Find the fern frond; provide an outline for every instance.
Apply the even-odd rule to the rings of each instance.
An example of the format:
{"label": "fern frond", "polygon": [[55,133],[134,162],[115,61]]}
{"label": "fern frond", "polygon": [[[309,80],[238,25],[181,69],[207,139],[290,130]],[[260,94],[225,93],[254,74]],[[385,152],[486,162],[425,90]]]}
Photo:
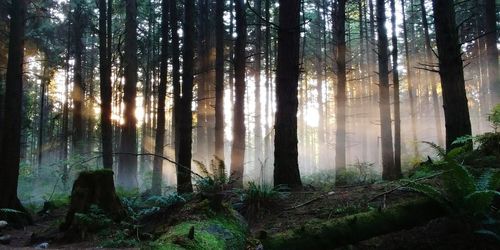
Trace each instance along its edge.
{"label": "fern frond", "polygon": [[446,198],[443,193],[442,193],[436,188],[435,187],[428,184],[421,183],[412,181],[402,181],[407,184],[404,186],[409,189],[422,194],[437,202],[445,208],[447,209],[451,209],[449,201]]}
{"label": "fern frond", "polygon": [[493,190],[482,190],[484,191],[479,191],[473,192],[465,197],[464,199],[466,203],[469,207],[470,211],[474,211],[476,213],[486,212],[489,209],[494,197],[496,196],[500,196],[500,192]]}
{"label": "fern frond", "polygon": [[437,152],[438,156],[442,157],[446,156],[446,150],[442,147],[433,142],[426,141],[422,141],[422,143],[427,144]]}

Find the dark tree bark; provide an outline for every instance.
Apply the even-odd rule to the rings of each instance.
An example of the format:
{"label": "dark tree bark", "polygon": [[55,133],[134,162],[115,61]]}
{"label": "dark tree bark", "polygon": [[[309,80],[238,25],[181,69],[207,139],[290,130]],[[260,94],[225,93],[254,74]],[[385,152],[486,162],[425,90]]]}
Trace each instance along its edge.
{"label": "dark tree bark", "polygon": [[299,68],[300,32],[300,0],[279,0],[279,20],[278,41],[278,50],[276,80],[276,104],[277,106],[275,124],[275,150],[274,154],[275,158],[274,167],[274,185],[287,185],[292,188],[297,188],[302,186],[298,163],[298,152],[297,148],[298,140],[297,136],[298,82],[300,73]]}
{"label": "dark tree bark", "polygon": [[223,18],[224,12],[224,5],[225,5],[223,0],[216,0],[216,43],[216,56],[215,69],[216,73],[215,86],[216,93],[215,94],[215,140],[215,156],[219,159],[223,161],[224,159],[224,22]]}
{"label": "dark tree bark", "polygon": [[387,31],[385,25],[386,20],[385,9],[385,0],[376,0],[376,4],[378,44],[377,43],[378,49],[379,99],[380,98],[379,102],[381,130],[382,163],[383,171],[382,176],[384,180],[392,180],[398,178],[398,174],[394,167],[394,158],[392,137],[391,116],[389,88],[388,47]]}
{"label": "dark tree bark", "polygon": [[459,145],[451,143],[459,137],[466,135],[471,135],[471,126],[466,94],[463,67],[463,62],[461,58],[461,50],[456,27],[454,5],[453,0],[433,0],[434,19],[434,23],[436,31],[436,37],[439,59],[439,72],[441,81],[445,119],[446,135],[446,148],[449,150]]}
{"label": "dark tree bark", "polygon": [[195,78],[195,83],[197,92],[196,101],[197,102],[196,111],[197,123],[195,127],[196,129],[196,143],[195,158],[203,162],[208,153],[206,149],[207,147],[208,135],[207,131],[208,125],[207,119],[208,109],[208,103],[209,93],[208,89],[209,59],[209,20],[208,15],[209,9],[207,0],[198,0],[198,5],[197,18],[198,22],[196,30],[198,50],[197,57],[197,69],[198,73]]}
{"label": "dark tree bark", "polygon": [[[161,40],[160,76],[160,82],[158,90],[157,122],[155,144],[155,154],[163,157],[164,147],[165,127],[166,123],[165,118],[165,106],[167,86],[168,60],[168,39],[169,41],[168,32],[169,34],[168,25],[168,0],[163,0],[162,3]],[[161,189],[163,170],[162,172],[163,163],[163,159],[155,156],[153,165],[152,186],[152,193],[155,195],[161,195]]]}
{"label": "dark tree bark", "polygon": [[408,93],[410,105],[411,128],[412,136],[413,152],[418,158],[419,154],[417,140],[416,124],[415,103],[415,91],[412,79],[412,72],[410,60],[409,46],[408,37],[408,33],[406,20],[405,5],[405,1],[403,0],[401,2],[403,21],[404,44],[405,50],[405,57],[407,76],[408,89]]}
{"label": "dark tree bark", "polygon": [[487,34],[485,38],[486,42],[486,47],[489,85],[496,93],[497,102],[500,99],[500,80],[498,71],[499,67],[497,42],[498,36],[497,20],[496,18],[498,1],[492,0],[484,0],[485,12],[485,31]]}
{"label": "dark tree bark", "polygon": [[75,0],[75,6],[73,14],[73,41],[74,57],[75,63],[73,68],[74,76],[72,95],[73,103],[73,119],[72,144],[75,153],[79,154],[83,153],[83,141],[84,129],[83,125],[84,95],[84,81],[82,65],[82,56],[84,52],[84,48],[82,40],[84,28],[83,11],[83,2],[79,0]]}
{"label": "dark tree bark", "polygon": [[398,45],[396,29],[396,11],[395,0],[391,0],[390,3],[391,13],[392,35],[392,66],[393,84],[394,90],[393,94],[394,104],[394,165],[394,172],[392,173],[394,176],[401,177],[401,129],[400,106],[399,74],[398,67]]}
{"label": "dark tree bark", "polygon": [[178,162],[181,166],[177,166],[177,189],[178,193],[189,193],[193,191],[190,171],[191,167],[192,149],[192,113],[193,89],[194,39],[194,0],[186,0],[184,6],[185,10],[184,21],[183,68],[182,75],[183,84],[182,89],[182,96],[179,102],[179,113],[177,117],[179,121],[179,142],[177,154],[178,154]]}
{"label": "dark tree bark", "polygon": [[124,57],[125,71],[125,81],[123,99],[125,105],[124,114],[124,123],[121,130],[120,153],[128,153],[119,156],[118,180],[118,184],[125,188],[137,188],[137,159],[135,155],[137,152],[137,136],[136,125],[137,121],[135,116],[137,73],[138,68],[137,61],[137,9],[136,0],[125,0],[126,17],[125,26],[125,53]]}
{"label": "dark tree bark", "polygon": [[336,108],[336,142],[335,146],[336,150],[335,162],[336,172],[339,173],[346,170],[346,52],[345,29],[345,19],[346,17],[345,12],[346,0],[338,0],[335,11],[336,13],[334,18],[335,20],[334,24],[336,52],[337,85]]}
{"label": "dark tree bark", "polygon": [[108,45],[107,40],[112,35],[108,33],[107,20],[109,14],[106,5],[106,0],[99,0],[99,59],[100,89],[100,93],[101,101],[100,106],[101,110],[100,115],[101,141],[103,156],[103,164],[104,168],[112,169],[113,162],[112,149],[112,134],[111,113],[112,115],[111,106],[112,97],[111,82],[111,59],[108,53],[111,49]]}
{"label": "dark tree bark", "polygon": [[254,4],[254,8],[257,15],[255,29],[255,51],[254,64],[255,86],[255,118],[254,141],[254,149],[255,153],[254,158],[255,168],[258,169],[260,168],[260,164],[262,153],[262,140],[261,109],[261,100],[262,102],[261,93],[261,59],[262,39],[261,22],[260,18],[262,10],[262,4],[261,0],[255,0]]}
{"label": "dark tree bark", "polygon": [[2,195],[0,195],[0,208],[8,208],[25,211],[17,196],[17,192],[21,145],[21,120],[22,114],[23,80],[24,43],[25,35],[25,27],[27,8],[27,0],[18,0],[12,2],[10,8],[10,18],[9,47],[6,78],[5,95],[5,108],[3,129],[8,132],[3,135],[1,144],[0,161],[0,190],[2,190]]}
{"label": "dark tree bark", "polygon": [[178,119],[180,100],[180,64],[179,37],[177,31],[178,27],[177,6],[176,0],[169,0],[170,2],[169,6],[170,22],[171,42],[172,64],[172,74],[173,96],[173,120],[174,142],[173,144],[176,151],[176,159],[178,159],[179,131],[178,132],[179,117]]}
{"label": "dark tree bark", "polygon": [[245,55],[246,37],[246,22],[245,5],[244,0],[235,0],[236,24],[236,30],[237,36],[234,47],[235,55],[234,61],[235,83],[235,96],[233,122],[233,142],[231,154],[231,171],[235,178],[236,178],[235,187],[242,187],[243,185],[244,162],[245,148],[245,135],[246,131],[245,124],[244,107],[245,87],[245,65],[246,59]]}
{"label": "dark tree bark", "polygon": [[[436,125],[435,123],[436,128],[436,132],[439,145],[444,145],[444,142],[442,129],[441,116],[439,108],[439,98],[437,92],[437,85],[435,77],[427,72],[426,71],[427,79],[431,87],[431,94],[433,105],[433,109]],[[425,49],[426,57],[426,64],[431,64],[433,61],[431,42],[427,18],[427,12],[425,6],[425,0],[420,0],[420,4],[422,21],[424,32]]]}

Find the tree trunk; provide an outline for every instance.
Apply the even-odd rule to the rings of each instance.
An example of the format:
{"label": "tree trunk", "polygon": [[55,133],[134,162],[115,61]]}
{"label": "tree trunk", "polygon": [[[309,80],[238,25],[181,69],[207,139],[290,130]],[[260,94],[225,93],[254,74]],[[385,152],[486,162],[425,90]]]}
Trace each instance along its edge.
{"label": "tree trunk", "polygon": [[300,33],[300,0],[279,0],[279,20],[278,41],[278,50],[276,80],[276,103],[277,107],[275,125],[275,141],[274,184],[275,186],[283,184],[293,188],[297,188],[302,186],[298,163],[297,113],[298,105],[297,93],[299,76],[300,72],[299,67]]}
{"label": "tree trunk", "polygon": [[393,95],[394,101],[394,161],[394,170],[393,175],[397,177],[401,177],[401,130],[400,107],[400,97],[399,82],[398,59],[398,45],[396,29],[396,11],[395,0],[391,0],[390,3],[391,13],[392,35],[392,63],[393,83],[394,91]]}
{"label": "tree trunk", "polygon": [[[168,39],[169,41],[168,32],[169,34],[168,25],[168,1],[165,0],[161,2],[162,6],[161,37],[161,47],[160,70],[160,82],[158,90],[157,122],[155,144],[155,154],[163,157],[164,148],[165,126],[165,106],[167,86],[168,64]],[[152,188],[152,193],[155,195],[162,195],[161,188],[163,172],[162,170],[163,164],[163,159],[155,156],[153,165]]]}
{"label": "tree trunk", "polygon": [[[260,165],[262,158],[262,140],[261,109],[261,100],[262,102],[261,93],[261,52],[262,42],[261,21],[259,17],[256,18],[255,35],[255,55],[254,60],[255,66],[254,70],[255,82],[255,118],[254,141],[254,150],[255,152],[254,157],[255,169],[257,170],[261,167]],[[255,0],[254,7],[257,15],[261,17],[262,4],[261,0]]]}
{"label": "tree trunk", "polygon": [[193,85],[194,43],[194,0],[186,0],[184,5],[185,11],[183,32],[184,30],[183,63],[183,77],[182,95],[180,102],[179,113],[177,117],[179,120],[179,132],[178,163],[181,165],[177,167],[177,189],[178,193],[189,193],[193,191],[192,187],[190,170],[191,168],[192,146],[192,110],[191,112],[193,97]]}
{"label": "tree trunk", "polygon": [[100,93],[101,101],[100,106],[101,110],[100,114],[101,142],[103,157],[103,167],[111,170],[113,165],[112,146],[111,102],[112,97],[111,82],[111,59],[108,54],[108,50],[111,50],[107,43],[108,35],[110,38],[111,34],[107,34],[107,27],[106,19],[108,15],[106,7],[106,0],[99,0],[99,56],[100,88]]}
{"label": "tree trunk", "polygon": [[434,21],[436,32],[436,39],[439,57],[439,72],[441,79],[446,132],[446,148],[449,150],[459,145],[452,144],[458,137],[466,135],[471,135],[471,126],[466,94],[463,67],[463,62],[461,58],[461,50],[456,27],[454,5],[453,0],[433,0]]}
{"label": "tree trunk", "polygon": [[492,0],[484,0],[485,12],[485,31],[487,34],[485,38],[486,42],[486,47],[488,71],[489,86],[493,90],[496,95],[496,101],[500,101],[500,79],[498,71],[499,65],[498,59],[497,36],[498,32],[496,14],[497,16],[497,9],[498,1]]}
{"label": "tree trunk", "polygon": [[337,79],[336,113],[336,142],[335,146],[336,150],[335,165],[337,174],[346,170],[346,52],[345,29],[345,10],[346,0],[339,0],[336,7],[335,26],[334,30],[336,35],[336,57]]}
{"label": "tree trunk", "polygon": [[83,129],[84,91],[84,82],[82,64],[82,55],[84,51],[84,46],[82,40],[84,30],[83,19],[83,2],[80,0],[76,0],[73,16],[73,34],[74,58],[75,62],[73,70],[74,82],[72,93],[73,105],[73,120],[72,143],[75,154],[83,154],[83,137],[84,133]]}
{"label": "tree trunk", "polygon": [[243,185],[244,164],[245,148],[245,130],[246,132],[245,123],[244,107],[245,89],[245,69],[246,59],[245,55],[246,37],[246,17],[244,0],[235,0],[236,24],[236,30],[237,36],[234,47],[235,55],[234,61],[235,83],[235,96],[233,122],[233,142],[231,154],[231,171],[235,178],[235,187],[242,187]]}
{"label": "tree trunk", "polygon": [[415,105],[415,91],[412,79],[412,75],[411,72],[412,70],[410,62],[409,44],[408,39],[408,34],[406,21],[405,6],[405,1],[403,0],[401,2],[403,21],[404,44],[405,50],[405,56],[407,76],[408,91],[410,106],[411,130],[412,136],[413,152],[417,158],[419,155],[417,140],[416,122]]}
{"label": "tree trunk", "polygon": [[385,25],[386,20],[385,9],[385,0],[376,0],[377,27],[378,41],[378,46],[379,90],[380,102],[379,100],[381,135],[382,161],[383,172],[382,176],[384,180],[392,180],[398,178],[398,174],[394,167],[394,158],[392,137],[391,116],[389,86],[388,53],[388,44],[387,31]]}
{"label": "tree trunk", "polygon": [[21,143],[20,145],[21,135],[22,99],[23,95],[23,71],[24,49],[25,27],[27,8],[27,0],[18,0],[11,3],[10,18],[9,47],[6,78],[5,97],[5,115],[3,129],[8,132],[3,135],[0,156],[0,190],[2,190],[2,195],[0,195],[0,208],[8,208],[25,211],[17,196]]}
{"label": "tree trunk", "polygon": [[137,23],[136,19],[137,15],[137,9],[136,0],[125,0],[126,17],[125,28],[125,53],[124,57],[125,71],[125,81],[123,99],[125,106],[124,113],[124,123],[121,130],[120,153],[130,153],[119,156],[118,183],[122,187],[130,189],[138,187],[137,178],[137,157],[132,154],[137,154],[137,144],[136,117],[135,117],[137,73]]}
{"label": "tree trunk", "polygon": [[[439,98],[437,92],[437,86],[436,80],[433,74],[429,74],[429,72],[426,72],[427,80],[431,82],[428,83],[431,85],[431,94],[433,105],[433,111],[435,119],[436,131],[438,144],[442,146],[444,143],[442,128],[441,119],[441,115],[439,109]],[[426,64],[431,64],[433,61],[431,42],[429,32],[427,17],[427,13],[425,7],[425,0],[420,0],[421,14],[424,31],[425,50],[426,56]]]}
{"label": "tree trunk", "polygon": [[179,120],[178,113],[179,115],[180,95],[180,64],[179,37],[177,32],[178,28],[177,5],[176,0],[169,0],[170,2],[169,6],[170,16],[170,28],[172,39],[171,49],[172,57],[172,74],[173,96],[173,120],[174,142],[173,144],[176,151],[176,159],[178,162],[179,136]]}
{"label": "tree trunk", "polygon": [[224,21],[223,19],[225,2],[222,0],[216,0],[216,43],[216,60],[215,65],[216,69],[215,90],[216,88],[215,99],[216,97],[215,104],[215,156],[222,161],[224,160],[224,32]]}

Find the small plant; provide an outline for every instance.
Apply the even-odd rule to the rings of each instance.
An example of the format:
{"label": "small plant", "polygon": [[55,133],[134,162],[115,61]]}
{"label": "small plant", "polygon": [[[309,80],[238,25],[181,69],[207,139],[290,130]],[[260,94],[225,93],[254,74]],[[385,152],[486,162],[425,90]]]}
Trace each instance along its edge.
{"label": "small plant", "polygon": [[91,205],[88,212],[84,213],[75,213],[75,225],[81,233],[81,239],[85,239],[87,233],[91,233],[96,232],[112,224],[112,220],[105,214],[103,210],[96,205]]}
{"label": "small plant", "polygon": [[280,201],[289,193],[283,192],[284,187],[274,187],[264,184],[258,185],[253,182],[249,182],[247,188],[239,191],[240,197],[239,209],[245,216],[247,218],[251,220],[253,219],[262,217],[263,215],[271,212],[275,208],[279,207]]}
{"label": "small plant", "polygon": [[488,114],[488,119],[491,123],[495,133],[499,131],[498,130],[500,127],[500,104],[497,104],[493,109],[489,115]]}
{"label": "small plant", "polygon": [[[425,142],[437,151],[440,158],[434,161],[430,160],[421,166],[416,175],[420,179],[424,177],[437,177],[438,184],[421,183],[411,179],[405,180],[407,188],[419,192],[440,203],[451,214],[461,218],[467,218],[471,221],[480,221],[485,218],[493,218],[492,205],[495,196],[500,196],[500,192],[497,191],[500,186],[500,172],[491,169],[487,169],[478,174],[474,175],[462,162],[457,160],[467,149],[468,145],[455,148],[447,152],[439,146],[433,143]],[[491,231],[492,235],[498,233]],[[488,230],[483,228],[481,232]]]}
{"label": "small plant", "polygon": [[210,170],[202,163],[198,161],[195,161],[204,176],[196,181],[196,187],[199,192],[203,197],[208,199],[210,203],[210,206],[216,210],[221,209],[222,205],[222,201],[226,198],[229,192],[232,188],[232,184],[234,183],[234,179],[230,176],[228,177],[225,172],[225,165],[223,161],[217,158],[216,158],[211,161],[210,166]]}

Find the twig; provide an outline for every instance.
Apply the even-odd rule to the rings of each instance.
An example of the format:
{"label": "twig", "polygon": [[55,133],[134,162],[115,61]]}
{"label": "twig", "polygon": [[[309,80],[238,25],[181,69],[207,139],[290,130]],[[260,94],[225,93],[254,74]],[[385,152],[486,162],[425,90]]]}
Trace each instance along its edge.
{"label": "twig", "polygon": [[284,211],[287,211],[302,207],[312,203],[316,201],[324,198],[331,195],[332,195],[336,193],[332,191],[317,197],[308,201],[292,207],[286,208],[285,207]]}

